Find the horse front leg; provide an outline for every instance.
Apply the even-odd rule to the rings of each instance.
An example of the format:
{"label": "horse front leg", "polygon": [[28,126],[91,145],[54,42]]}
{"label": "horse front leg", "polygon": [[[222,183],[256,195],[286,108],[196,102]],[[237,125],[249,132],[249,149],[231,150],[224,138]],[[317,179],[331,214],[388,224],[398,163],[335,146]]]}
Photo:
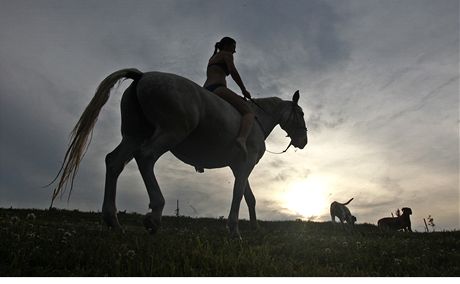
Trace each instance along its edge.
{"label": "horse front leg", "polygon": [[254,229],[258,229],[259,227],[256,216],[255,206],[256,204],[256,200],[249,183],[248,181],[247,184],[246,188],[244,192],[244,197],[248,207],[250,219],[251,227]]}
{"label": "horse front leg", "polygon": [[128,138],[123,138],[121,143],[115,148],[115,150],[108,154],[105,159],[106,167],[106,175],[104,197],[102,209],[102,216],[104,221],[109,227],[116,228],[121,228],[117,216],[116,199],[117,179],[123,170],[125,165],[133,158],[133,152],[141,145],[138,141]]}
{"label": "horse front leg", "polygon": [[242,198],[244,194],[245,189],[247,185],[247,178],[235,178],[231,208],[228,219],[228,226],[231,238],[242,239],[240,234],[238,225],[239,217],[239,211]]}
{"label": "horse front leg", "polygon": [[[228,219],[228,226],[231,239],[232,238],[241,239],[238,225],[239,217],[239,212],[241,201],[243,197],[248,186],[248,178],[255,164],[256,163],[248,163],[246,159],[246,161],[236,165],[232,165],[231,168],[235,177],[231,207]],[[250,202],[250,207],[255,208],[255,199],[254,197],[251,201],[252,191],[248,195]],[[255,209],[254,208],[253,214],[254,219],[255,217]]]}

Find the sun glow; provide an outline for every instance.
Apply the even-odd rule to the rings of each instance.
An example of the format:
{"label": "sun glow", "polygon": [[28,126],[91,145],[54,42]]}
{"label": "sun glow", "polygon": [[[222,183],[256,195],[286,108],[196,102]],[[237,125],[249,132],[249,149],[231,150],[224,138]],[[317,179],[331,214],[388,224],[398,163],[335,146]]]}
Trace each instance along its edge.
{"label": "sun glow", "polygon": [[328,186],[325,180],[317,177],[308,177],[307,179],[299,181],[293,182],[288,189],[283,195],[284,205],[290,213],[301,215],[305,219],[313,220],[326,213],[329,205],[327,197],[328,191]]}

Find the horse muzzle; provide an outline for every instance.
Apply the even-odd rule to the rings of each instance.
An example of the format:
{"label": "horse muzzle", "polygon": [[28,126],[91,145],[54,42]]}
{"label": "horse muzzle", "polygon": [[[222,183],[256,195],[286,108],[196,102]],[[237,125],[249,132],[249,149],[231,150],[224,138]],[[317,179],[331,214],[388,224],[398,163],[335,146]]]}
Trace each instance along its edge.
{"label": "horse muzzle", "polygon": [[303,137],[295,139],[291,139],[291,144],[295,147],[301,149],[302,149],[307,145],[308,141],[308,137],[306,136],[304,137]]}

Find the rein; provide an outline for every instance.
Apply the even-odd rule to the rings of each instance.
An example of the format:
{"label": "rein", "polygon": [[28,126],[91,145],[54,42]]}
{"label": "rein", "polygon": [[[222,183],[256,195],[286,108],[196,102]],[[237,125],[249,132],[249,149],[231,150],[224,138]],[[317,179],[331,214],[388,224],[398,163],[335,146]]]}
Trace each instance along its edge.
{"label": "rein", "polygon": [[273,152],[266,149],[265,151],[272,154],[282,154],[286,152],[292,144],[292,141],[291,141],[285,150],[281,152]]}
{"label": "rein", "polygon": [[268,114],[260,105],[255,102],[256,101],[251,98],[249,98],[249,100],[262,110],[264,112],[267,114]]}

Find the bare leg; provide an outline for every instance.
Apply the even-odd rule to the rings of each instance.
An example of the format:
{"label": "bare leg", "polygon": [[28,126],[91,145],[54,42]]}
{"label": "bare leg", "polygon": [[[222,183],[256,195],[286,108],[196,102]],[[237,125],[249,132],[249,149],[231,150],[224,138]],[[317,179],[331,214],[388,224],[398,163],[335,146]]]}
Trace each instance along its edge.
{"label": "bare leg", "polygon": [[254,120],[254,114],[252,113],[247,113],[242,116],[238,137],[236,138],[237,144],[240,147],[244,153],[245,157],[247,157],[247,153],[246,142],[248,136],[251,130]]}
{"label": "bare leg", "polygon": [[124,167],[133,157],[134,151],[141,145],[138,141],[128,138],[123,138],[122,142],[117,146],[115,150],[110,153],[106,156],[106,173],[105,190],[102,211],[103,219],[108,226],[118,228],[120,227],[116,213],[117,212],[115,200],[116,200],[116,192],[117,180]]}
{"label": "bare leg", "polygon": [[259,226],[258,225],[257,221],[255,208],[256,202],[255,196],[254,196],[249,183],[248,181],[247,184],[244,194],[244,197],[248,207],[250,219],[251,227],[254,229],[258,229]]}
{"label": "bare leg", "polygon": [[242,98],[235,93],[229,89],[225,87],[220,87],[214,91],[216,94],[228,102],[234,107],[235,107],[242,116],[239,132],[236,139],[236,142],[238,146],[243,152],[246,158],[247,156],[246,140],[251,130],[254,120],[254,114],[250,108]]}

